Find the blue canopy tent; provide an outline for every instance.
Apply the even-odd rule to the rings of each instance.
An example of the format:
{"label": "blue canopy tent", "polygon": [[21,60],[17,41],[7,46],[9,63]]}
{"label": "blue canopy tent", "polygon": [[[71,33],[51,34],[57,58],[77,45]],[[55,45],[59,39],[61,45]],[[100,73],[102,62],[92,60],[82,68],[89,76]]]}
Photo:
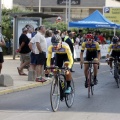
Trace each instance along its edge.
{"label": "blue canopy tent", "polygon": [[97,9],[96,11],[95,11],[89,16],[79,21],[77,21],[69,22],[69,27],[76,27],[81,28],[79,27],[84,28],[115,28],[113,29],[119,28],[117,27],[119,26],[105,18]]}

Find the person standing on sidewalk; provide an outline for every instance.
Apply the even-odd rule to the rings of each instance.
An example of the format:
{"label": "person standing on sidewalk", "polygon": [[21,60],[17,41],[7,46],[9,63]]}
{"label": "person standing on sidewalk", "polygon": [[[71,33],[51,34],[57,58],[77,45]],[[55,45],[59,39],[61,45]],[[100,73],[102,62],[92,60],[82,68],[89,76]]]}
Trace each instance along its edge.
{"label": "person standing on sidewalk", "polygon": [[19,47],[18,51],[20,54],[20,60],[21,62],[20,67],[17,67],[19,75],[26,75],[23,71],[23,69],[25,66],[30,64],[30,51],[31,51],[28,45],[30,41],[28,37],[26,35],[28,31],[28,30],[25,26],[22,30],[23,33],[21,35],[19,39]]}
{"label": "person standing on sidewalk", "polygon": [[47,81],[42,77],[43,70],[44,71],[43,67],[46,60],[46,56],[47,44],[45,37],[45,34],[46,30],[44,26],[40,26],[38,31],[36,35],[35,36],[35,40],[36,46],[35,50],[36,58],[36,70],[37,76],[36,81],[38,82],[41,81],[39,82],[43,81]]}
{"label": "person standing on sidewalk", "polygon": [[2,65],[4,61],[3,54],[2,46],[5,46],[6,45],[2,34],[0,32],[0,73],[1,75]]}

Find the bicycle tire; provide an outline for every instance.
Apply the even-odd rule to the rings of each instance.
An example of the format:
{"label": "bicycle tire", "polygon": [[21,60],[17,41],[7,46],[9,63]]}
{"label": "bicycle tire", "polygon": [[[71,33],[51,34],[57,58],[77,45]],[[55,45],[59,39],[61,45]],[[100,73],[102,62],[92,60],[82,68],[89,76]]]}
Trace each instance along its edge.
{"label": "bicycle tire", "polygon": [[119,78],[120,80],[119,75],[117,67],[117,64],[115,64],[114,69],[114,78],[117,84],[118,89],[120,87],[120,83],[119,80]]}
{"label": "bicycle tire", "polygon": [[88,75],[87,79],[88,87],[88,98],[90,98],[91,85],[90,78],[91,80],[90,71],[88,69]]}
{"label": "bicycle tire", "polygon": [[[58,77],[56,78],[55,76],[54,78],[51,85],[50,95],[51,107],[54,112],[56,112],[58,110],[60,101],[60,95],[59,82],[59,78]],[[56,98],[56,105],[54,106],[53,96],[56,96],[57,100]],[[55,95],[54,91],[55,92],[57,93]],[[56,79],[57,79],[57,80],[56,81]],[[55,90],[56,90],[57,91],[55,91]]]}
{"label": "bicycle tire", "polygon": [[91,77],[91,83],[90,81],[91,85],[91,95],[93,95],[94,87],[93,82],[92,84],[93,80],[93,74],[91,73],[92,74]]}
{"label": "bicycle tire", "polygon": [[[68,108],[71,108],[74,102],[75,92],[74,82],[72,78],[71,83],[71,88],[72,90],[70,94],[65,94],[65,102]],[[69,100],[70,100],[70,101],[69,102]]]}

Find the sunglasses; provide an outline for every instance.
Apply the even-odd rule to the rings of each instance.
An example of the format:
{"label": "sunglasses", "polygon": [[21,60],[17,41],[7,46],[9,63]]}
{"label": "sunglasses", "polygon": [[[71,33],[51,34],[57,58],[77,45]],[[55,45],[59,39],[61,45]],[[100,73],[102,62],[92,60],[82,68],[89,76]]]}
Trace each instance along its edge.
{"label": "sunglasses", "polygon": [[86,41],[92,41],[92,39],[86,39]]}

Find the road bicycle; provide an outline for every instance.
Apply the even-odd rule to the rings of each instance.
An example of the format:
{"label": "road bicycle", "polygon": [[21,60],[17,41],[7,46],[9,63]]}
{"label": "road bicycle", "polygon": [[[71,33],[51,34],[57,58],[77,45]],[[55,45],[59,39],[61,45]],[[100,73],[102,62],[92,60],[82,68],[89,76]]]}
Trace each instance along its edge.
{"label": "road bicycle", "polygon": [[[93,96],[94,86],[94,82],[93,69],[93,64],[99,64],[93,61],[85,61],[84,64],[88,64],[88,69],[87,78],[88,92],[88,97],[89,99],[92,94]],[[98,68],[99,70],[99,65]],[[82,69],[82,66],[81,67]]]}
{"label": "road bicycle", "polygon": [[53,75],[53,80],[51,84],[50,96],[50,100],[52,109],[54,112],[58,110],[60,102],[60,101],[64,101],[65,99],[65,102],[68,108],[69,108],[73,105],[75,93],[75,91],[73,79],[71,81],[71,86],[70,84],[71,89],[71,93],[67,94],[65,94],[65,91],[67,87],[66,77],[65,76],[65,72],[66,68],[65,67],[61,68],[60,68],[56,66],[54,67],[46,67],[46,69],[54,69],[53,72],[54,70]]}
{"label": "road bicycle", "polygon": [[120,65],[118,61],[118,58],[117,57],[113,58],[113,57],[107,60],[112,61],[113,61],[114,66],[113,69],[113,75],[115,80],[117,84],[118,89],[120,86],[120,74],[119,65]]}

